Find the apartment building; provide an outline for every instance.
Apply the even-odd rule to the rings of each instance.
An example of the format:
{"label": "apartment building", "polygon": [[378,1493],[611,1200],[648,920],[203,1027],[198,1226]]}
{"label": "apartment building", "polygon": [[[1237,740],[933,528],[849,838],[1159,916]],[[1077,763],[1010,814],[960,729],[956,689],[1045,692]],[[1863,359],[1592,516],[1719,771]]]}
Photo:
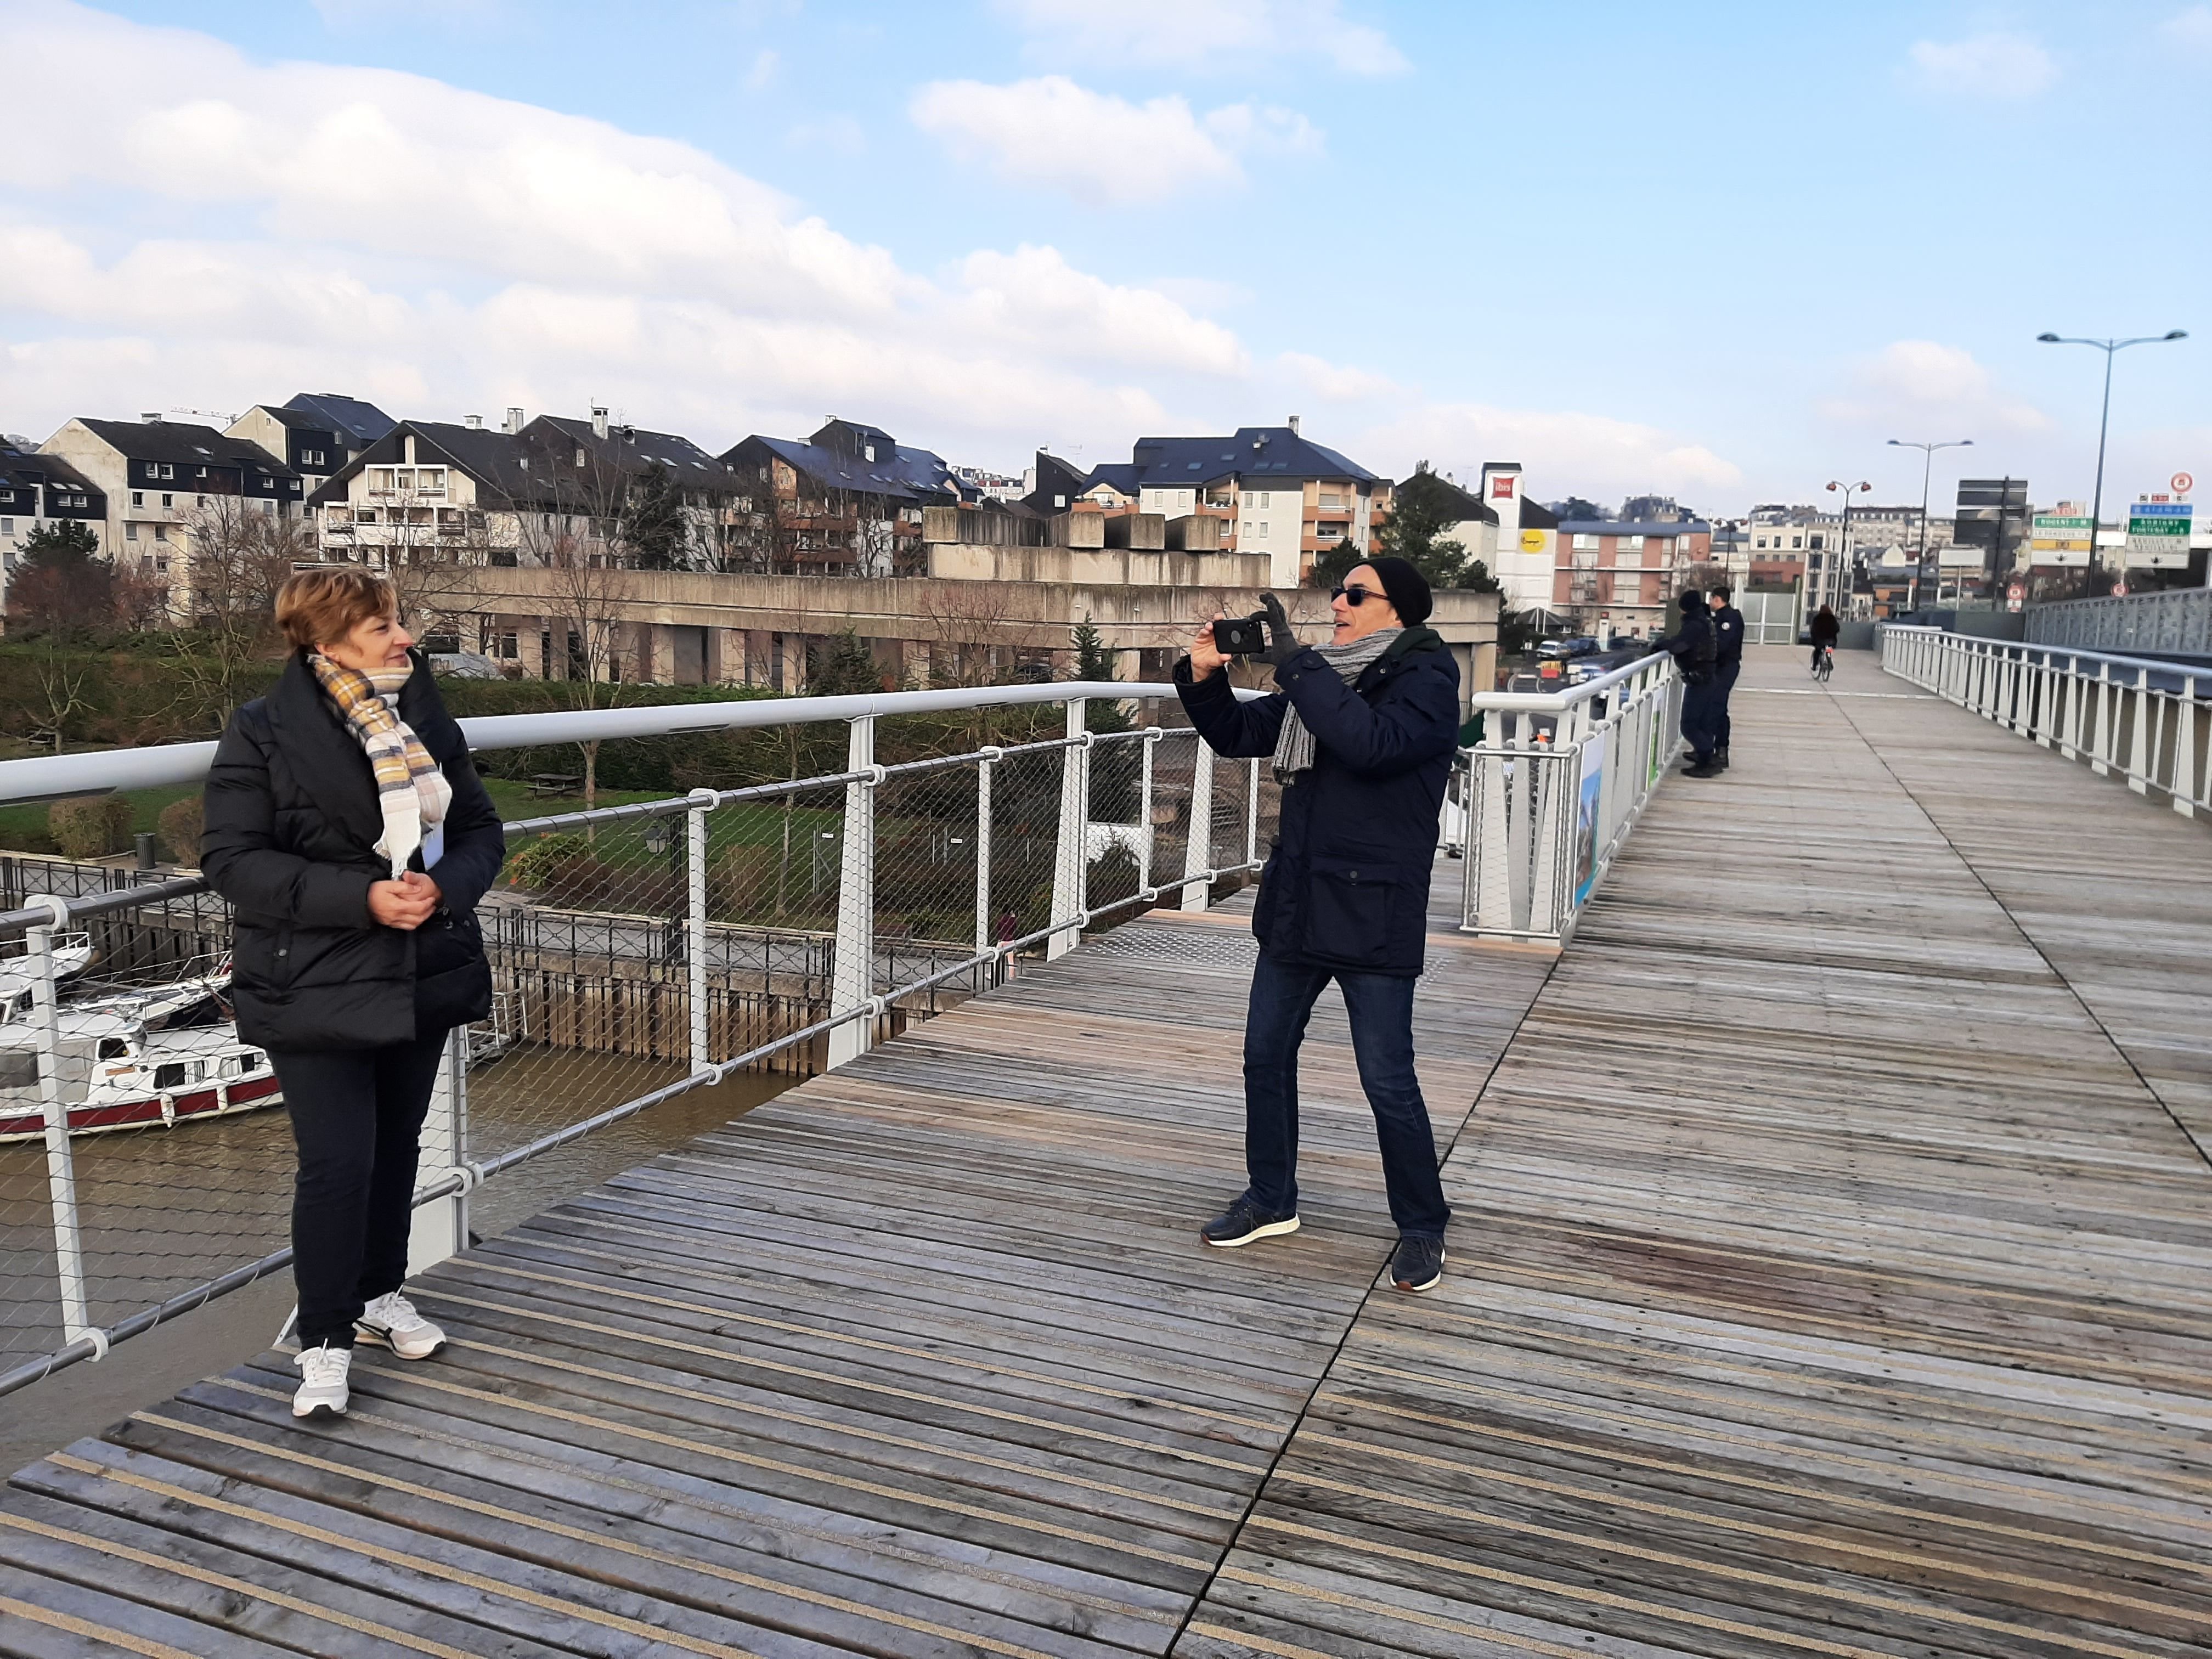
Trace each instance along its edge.
{"label": "apartment building", "polygon": [[40,453],[24,441],[0,440],[0,606],[4,606],[6,589],[17,567],[24,544],[41,526],[58,521],[84,522],[99,538],[106,517],[106,495],[65,460]]}
{"label": "apartment building", "polygon": [[106,503],[100,538],[103,552],[180,592],[186,580],[194,524],[232,510],[280,521],[296,520],[306,506],[301,477],[291,465],[258,444],[195,422],[174,422],[150,413],[137,422],[72,418],[41,446],[40,453],[67,461]]}
{"label": "apartment building", "polygon": [[[457,423],[404,421],[352,458],[315,492],[308,502],[323,556],[386,569],[422,558],[496,563],[514,563],[525,544],[555,532],[541,512],[525,523],[525,513],[556,491],[542,476],[532,477],[532,455],[517,430],[488,430],[477,416]],[[510,425],[519,428],[520,410],[511,412]]]}
{"label": "apartment building", "polygon": [[1713,527],[1704,520],[1563,520],[1556,529],[1557,554],[1551,608],[1578,630],[1604,637],[1613,635],[1652,635],[1662,631],[1668,598],[1690,578],[1692,568],[1710,561]]}
{"label": "apartment building", "polygon": [[922,513],[927,507],[956,506],[981,500],[981,491],[963,479],[934,452],[900,444],[882,428],[833,416],[805,441],[750,435],[719,458],[730,466],[738,501],[726,538],[726,568],[781,574],[872,576],[912,574],[922,563]]}
{"label": "apartment building", "polygon": [[1142,438],[1133,446],[1131,463],[1096,467],[1085,483],[1086,492],[1109,490],[1121,501],[1171,521],[1195,515],[1221,520],[1220,550],[1263,555],[1269,560],[1272,586],[1290,588],[1306,581],[1318,556],[1349,541],[1365,553],[1376,550],[1376,532],[1389,507],[1391,483],[1336,452],[1303,438],[1296,416],[1284,426],[1243,428],[1225,437]]}
{"label": "apartment building", "polygon": [[[225,435],[247,441],[283,460],[301,475],[305,495],[311,495],[367,445],[327,415],[288,405],[258,404],[246,411],[224,429]],[[396,423],[375,411],[383,426],[380,437]]]}

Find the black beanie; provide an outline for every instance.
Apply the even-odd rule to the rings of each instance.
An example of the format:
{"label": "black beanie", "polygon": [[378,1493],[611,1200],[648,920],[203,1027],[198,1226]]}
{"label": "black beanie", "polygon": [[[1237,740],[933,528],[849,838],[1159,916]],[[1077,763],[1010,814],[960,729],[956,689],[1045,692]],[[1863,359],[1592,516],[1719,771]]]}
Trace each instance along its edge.
{"label": "black beanie", "polygon": [[1431,585],[1415,566],[1403,557],[1386,556],[1363,561],[1377,574],[1385,594],[1404,625],[1411,627],[1424,623],[1433,611]]}
{"label": "black beanie", "polygon": [[1705,595],[1701,590],[1692,588],[1682,591],[1678,599],[1679,608],[1685,611],[1702,611],[1708,608]]}

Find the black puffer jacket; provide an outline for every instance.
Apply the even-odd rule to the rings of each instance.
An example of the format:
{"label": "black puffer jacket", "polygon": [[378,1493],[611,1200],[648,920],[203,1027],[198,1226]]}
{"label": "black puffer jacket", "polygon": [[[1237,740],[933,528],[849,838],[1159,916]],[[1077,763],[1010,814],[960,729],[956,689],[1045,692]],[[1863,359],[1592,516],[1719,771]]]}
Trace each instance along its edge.
{"label": "black puffer jacket", "polygon": [[1350,687],[1318,653],[1307,648],[1277,669],[1278,694],[1240,704],[1224,672],[1194,682],[1187,657],[1174,671],[1178,691],[1194,726],[1214,750],[1229,757],[1270,757],[1292,702],[1316,741],[1316,765],[1291,780],[1283,791],[1279,832],[1263,872],[1253,931],[1271,957],[1316,966],[1403,975],[1418,975],[1424,966],[1427,902],[1442,803],[1460,725],[1457,666],[1442,638],[1427,628],[1410,629]]}
{"label": "black puffer jacket", "polygon": [[445,976],[480,972],[483,950],[473,911],[504,861],[501,823],[420,653],[397,707],[452,784],[453,801],[443,827],[443,855],[431,872],[442,894],[441,910],[418,931],[394,930],[374,922],[366,907],[368,887],[391,872],[374,848],[384,831],[373,772],[361,745],[322,693],[303,656],[295,653],[270,694],[239,708],[222,738],[205,786],[201,865],[212,884],[236,908],[232,985],[240,1036],[276,1050],[368,1049],[416,1037],[418,965]]}

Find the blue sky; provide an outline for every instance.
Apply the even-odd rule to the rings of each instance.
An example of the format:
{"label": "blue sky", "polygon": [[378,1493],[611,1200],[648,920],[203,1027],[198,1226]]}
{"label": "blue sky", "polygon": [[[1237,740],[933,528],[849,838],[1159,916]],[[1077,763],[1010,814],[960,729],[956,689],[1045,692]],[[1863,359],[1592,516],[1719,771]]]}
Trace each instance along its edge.
{"label": "blue sky", "polygon": [[827,413],[867,416],[956,460],[1018,467],[1038,443],[1094,459],[1123,457],[1135,435],[1305,416],[1307,430],[1385,472],[1523,459],[1540,495],[1668,491],[1710,511],[1812,495],[1844,471],[1909,499],[1919,469],[1883,439],[1972,437],[1972,471],[2027,473],[2041,501],[2088,491],[2100,358],[2033,343],[2036,333],[2195,333],[2120,359],[2108,497],[2212,470],[2206,204],[2212,5],[1389,5],[1355,0],[988,0],[929,6],[374,0],[80,6],[0,0],[15,41],[122,72],[32,87],[0,196],[0,428],[40,436],[71,414],[238,406],[318,383],[431,417],[605,402],[719,447],[752,430],[799,432]]}

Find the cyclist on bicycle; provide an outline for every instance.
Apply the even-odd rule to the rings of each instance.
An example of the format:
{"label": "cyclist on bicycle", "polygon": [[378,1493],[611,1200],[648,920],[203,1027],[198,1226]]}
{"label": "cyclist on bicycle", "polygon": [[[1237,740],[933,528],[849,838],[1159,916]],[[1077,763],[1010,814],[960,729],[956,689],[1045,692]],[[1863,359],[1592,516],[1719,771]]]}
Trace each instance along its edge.
{"label": "cyclist on bicycle", "polygon": [[1812,648],[1811,668],[1817,672],[1822,665],[1825,653],[1832,650],[1839,637],[1840,623],[1830,607],[1824,604],[1810,621],[1808,632]]}

